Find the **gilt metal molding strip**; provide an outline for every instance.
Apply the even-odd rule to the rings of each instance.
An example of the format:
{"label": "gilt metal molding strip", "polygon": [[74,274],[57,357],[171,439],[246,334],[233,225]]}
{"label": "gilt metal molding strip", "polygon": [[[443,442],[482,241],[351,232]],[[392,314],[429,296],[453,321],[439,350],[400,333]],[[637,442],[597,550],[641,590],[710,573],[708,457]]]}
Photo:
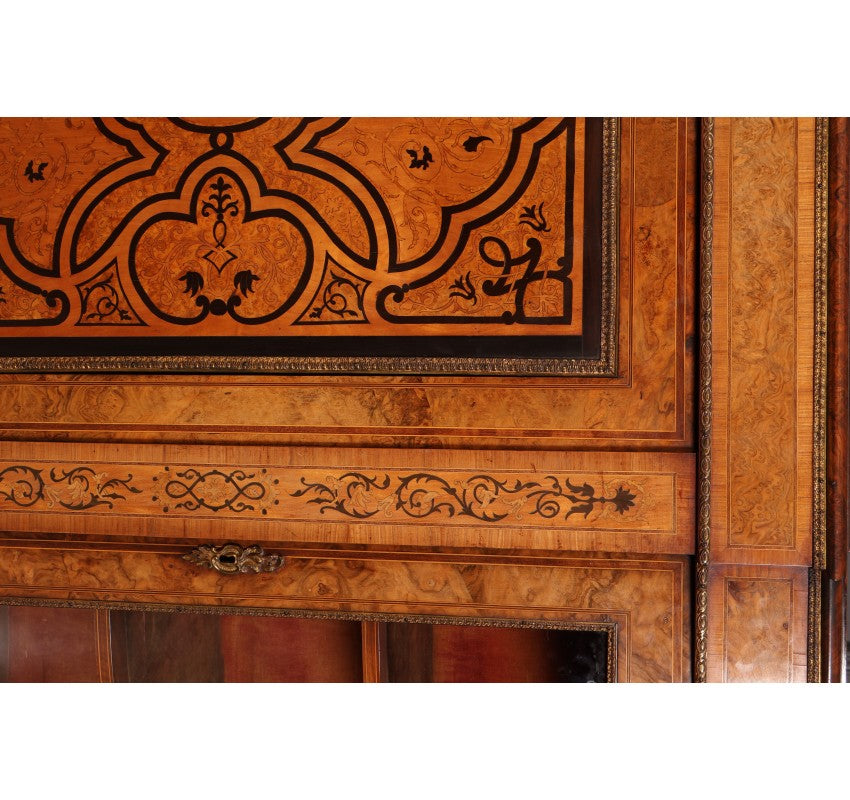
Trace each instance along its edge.
{"label": "gilt metal molding strip", "polygon": [[712,392],[712,262],[714,195],[714,118],[702,119],[701,201],[699,312],[699,331],[700,335],[699,368],[698,427],[697,544],[695,602],[695,635],[694,678],[696,682],[706,682],[707,641],[708,574],[710,553],[711,515],[711,464]]}
{"label": "gilt metal molding strip", "polygon": [[807,606],[808,610],[807,639],[807,683],[821,683],[821,652],[822,624],[821,620],[822,612],[822,571],[817,568],[813,568],[808,571],[808,579]]}
{"label": "gilt metal molding strip", "polygon": [[813,477],[812,510],[812,566],[809,577],[807,628],[807,682],[821,682],[821,648],[822,620],[821,585],[822,571],[826,569],[826,447],[827,386],[828,230],[829,165],[829,118],[817,118],[816,124],[815,171],[814,328],[813,378],[813,430],[812,473]]}
{"label": "gilt metal molding strip", "polygon": [[828,221],[828,174],[829,164],[828,141],[828,118],[818,118],[816,123],[815,208],[814,319],[815,328],[814,332],[813,465],[813,568],[822,570],[826,568],[826,418],[827,320],[828,279],[827,272]]}

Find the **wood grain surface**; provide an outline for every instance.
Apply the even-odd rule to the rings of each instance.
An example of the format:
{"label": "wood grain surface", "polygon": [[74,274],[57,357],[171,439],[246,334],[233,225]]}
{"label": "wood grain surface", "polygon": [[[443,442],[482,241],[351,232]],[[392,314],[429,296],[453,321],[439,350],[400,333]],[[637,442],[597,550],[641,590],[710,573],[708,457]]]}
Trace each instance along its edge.
{"label": "wood grain surface", "polygon": [[[0,337],[143,339],[177,337],[162,353],[175,356],[185,336],[228,338],[206,346],[217,356],[241,337],[343,338],[330,353],[343,356],[352,339],[382,336],[550,337],[555,351],[566,336],[582,335],[585,321],[597,332],[587,349],[600,351],[599,291],[586,318],[584,280],[600,285],[603,193],[603,121],[571,118],[335,118],[184,121],[172,118],[0,118],[0,266],[5,300],[0,306]],[[473,354],[474,346],[460,341],[461,354]],[[91,345],[98,356],[104,342]]]}
{"label": "wood grain surface", "polygon": [[806,682],[808,568],[721,565],[712,568],[710,575],[710,604],[708,680],[729,682]]}
{"label": "wood grain surface", "polygon": [[383,622],[364,621],[360,623],[362,655],[362,668],[363,682],[370,683],[386,682],[388,678],[387,624]]}
{"label": "wood grain surface", "polygon": [[847,370],[850,357],[850,252],[850,198],[847,193],[850,176],[850,123],[847,118],[830,119],[829,138],[829,211],[828,264],[829,306],[828,326],[829,336],[827,370],[828,401],[827,476],[827,572],[832,580],[847,580],[848,527],[850,523],[848,501],[848,476],[850,472],[850,448],[848,444],[848,428],[850,424],[850,377]]}
{"label": "wood grain surface", "polygon": [[110,680],[109,652],[101,649],[103,631],[102,626],[104,612],[92,609],[64,608],[46,608],[19,606],[0,606],[0,681],[17,682],[94,682]]}
{"label": "wood grain surface", "polygon": [[[390,680],[396,682],[456,682],[469,683],[498,682],[606,682],[606,636],[605,632],[520,628],[501,628],[453,625],[423,625],[398,623],[390,625]],[[424,627],[426,631],[415,630]]]}
{"label": "wood grain surface", "polygon": [[694,476],[692,454],[512,453],[447,451],[172,447],[137,445],[130,452],[115,445],[7,443],[0,466],[0,508],[5,532],[72,533],[98,540],[157,539],[252,542],[356,542],[361,544],[590,550],[612,552],[693,553]]}
{"label": "wood grain surface", "polygon": [[159,607],[178,605],[248,611],[307,611],[331,616],[339,612],[394,615],[397,622],[409,617],[474,618],[482,620],[570,623],[616,623],[618,681],[687,681],[690,676],[688,621],[690,611],[688,563],[684,557],[653,561],[634,558],[531,559],[484,559],[480,556],[365,556],[359,551],[296,554],[288,550],[285,567],[276,573],[225,576],[186,564],[177,549],[133,549],[128,545],[105,548],[77,548],[71,543],[56,544],[20,542],[6,548],[0,567],[0,596],[7,598],[28,597],[30,601],[139,603]]}
{"label": "wood grain surface", "polygon": [[716,562],[809,565],[812,559],[812,521],[814,205],[815,124],[813,119],[717,119],[716,140],[713,274],[712,559]]}
{"label": "wood grain surface", "polygon": [[829,119],[828,270],[827,425],[826,482],[826,569],[823,582],[823,606],[824,626],[822,661],[822,677],[825,682],[846,682],[847,568],[848,535],[850,507],[848,501],[850,466],[850,449],[847,444],[850,408],[848,385],[848,360],[850,356],[850,326],[848,320],[850,293],[850,203],[848,199],[848,177],[850,173],[850,144],[848,140],[848,118]]}
{"label": "wood grain surface", "polygon": [[228,376],[12,374],[0,375],[0,434],[4,439],[139,442],[323,445],[551,449],[688,449],[693,444],[693,323],[696,231],[695,182],[697,158],[696,129],[692,122],[662,119],[621,122],[618,374],[614,378],[379,376]]}

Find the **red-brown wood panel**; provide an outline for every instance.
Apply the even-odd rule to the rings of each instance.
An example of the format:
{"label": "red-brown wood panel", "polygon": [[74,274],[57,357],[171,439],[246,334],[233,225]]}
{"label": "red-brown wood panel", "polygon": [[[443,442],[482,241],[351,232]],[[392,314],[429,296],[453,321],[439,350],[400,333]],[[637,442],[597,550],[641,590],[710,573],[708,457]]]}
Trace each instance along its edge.
{"label": "red-brown wood panel", "polygon": [[0,606],[0,679],[12,682],[98,682],[101,678],[97,617],[97,611],[87,609],[12,606]]}
{"label": "red-brown wood panel", "polygon": [[134,682],[359,682],[362,678],[360,626],[357,622],[318,619],[255,617],[242,615],[224,616],[194,613],[126,612],[112,611],[111,616],[116,680]]}
{"label": "red-brown wood panel", "polygon": [[388,624],[389,681],[402,682],[605,682],[607,673],[607,633],[599,631],[571,631],[548,629],[408,624]]}
{"label": "red-brown wood panel", "polygon": [[361,629],[359,622],[327,619],[285,618],[228,616],[221,618],[221,643],[225,682],[358,682],[362,680]]}

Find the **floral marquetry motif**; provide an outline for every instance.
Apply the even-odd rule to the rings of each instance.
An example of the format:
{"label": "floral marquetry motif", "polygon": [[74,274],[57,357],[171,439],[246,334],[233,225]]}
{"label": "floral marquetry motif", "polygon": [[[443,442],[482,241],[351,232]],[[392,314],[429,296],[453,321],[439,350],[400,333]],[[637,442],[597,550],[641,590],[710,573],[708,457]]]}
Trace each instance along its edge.
{"label": "floral marquetry motif", "polygon": [[112,477],[105,471],[98,471],[85,465],[68,468],[38,469],[23,465],[11,465],[0,471],[0,509],[5,505],[21,508],[39,507],[60,510],[82,511],[102,507],[112,509],[118,501],[126,500],[130,494],[140,494],[142,490],[133,485],[132,473],[125,478]]}
{"label": "floral marquetry motif", "polygon": [[203,510],[216,513],[225,510],[238,513],[260,510],[262,514],[268,513],[266,506],[272,493],[272,484],[278,484],[277,478],[273,480],[266,478],[266,470],[262,470],[260,474],[238,470],[223,471],[218,469],[199,470],[192,468],[171,471],[167,466],[164,472],[154,476],[152,480],[160,489],[150,498],[155,502],[164,502],[163,511],[169,512],[169,503],[174,510],[196,511]]}
{"label": "floral marquetry motif", "polygon": [[328,476],[327,483],[310,483],[301,478],[304,488],[294,492],[292,496],[305,498],[306,502],[317,504],[322,513],[329,511],[356,518],[369,518],[381,513],[388,517],[398,512],[417,519],[433,516],[468,517],[484,522],[498,522],[512,515],[518,520],[525,515],[547,519],[561,518],[567,520],[574,514],[580,514],[586,519],[597,509],[604,515],[604,506],[609,503],[617,513],[622,514],[635,506],[636,494],[621,485],[609,497],[597,495],[597,490],[589,484],[573,485],[567,477],[562,484],[559,477],[548,475],[541,481],[501,481],[489,475],[480,475],[452,480],[431,473],[418,473],[396,476],[394,482],[387,473],[380,479],[351,471],[338,477]]}
{"label": "floral marquetry motif", "polygon": [[[578,118],[268,119],[241,121],[117,118],[90,120],[0,120],[0,170],[9,177],[0,191],[0,353],[14,369],[35,359],[90,358],[150,357],[150,370],[168,368],[163,355],[236,359],[262,355],[290,360],[264,367],[302,371],[334,371],[334,358],[355,358],[354,371],[612,375],[615,368],[617,122]],[[23,342],[27,329],[50,328]]]}
{"label": "floral marquetry motif", "polygon": [[671,472],[614,468],[564,472],[506,468],[487,472],[419,467],[332,466],[189,464],[155,462],[64,464],[41,462],[0,464],[0,507],[8,530],[26,522],[23,513],[40,515],[39,528],[109,532],[112,519],[156,518],[156,532],[178,531],[182,534],[196,521],[207,537],[215,530],[244,525],[262,522],[266,536],[325,540],[362,524],[362,534],[370,538],[379,526],[394,543],[436,535],[461,544],[490,531],[497,537],[510,530],[530,545],[565,536],[584,541],[589,549],[619,551],[628,546],[660,547],[664,541],[680,549],[687,546],[687,531],[680,521],[688,518],[687,504],[692,491],[686,458]]}

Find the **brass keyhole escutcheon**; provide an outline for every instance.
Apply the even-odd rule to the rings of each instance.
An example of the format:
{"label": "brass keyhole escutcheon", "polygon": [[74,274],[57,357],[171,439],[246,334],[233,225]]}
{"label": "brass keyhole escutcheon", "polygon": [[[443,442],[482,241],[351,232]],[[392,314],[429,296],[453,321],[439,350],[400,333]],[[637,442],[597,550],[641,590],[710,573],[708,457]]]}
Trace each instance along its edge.
{"label": "brass keyhole escutcheon", "polygon": [[253,545],[246,547],[237,544],[232,543],[221,546],[201,545],[182,557],[190,563],[209,568],[223,574],[271,572],[275,571],[283,565],[284,559],[281,555],[266,554],[261,546]]}

